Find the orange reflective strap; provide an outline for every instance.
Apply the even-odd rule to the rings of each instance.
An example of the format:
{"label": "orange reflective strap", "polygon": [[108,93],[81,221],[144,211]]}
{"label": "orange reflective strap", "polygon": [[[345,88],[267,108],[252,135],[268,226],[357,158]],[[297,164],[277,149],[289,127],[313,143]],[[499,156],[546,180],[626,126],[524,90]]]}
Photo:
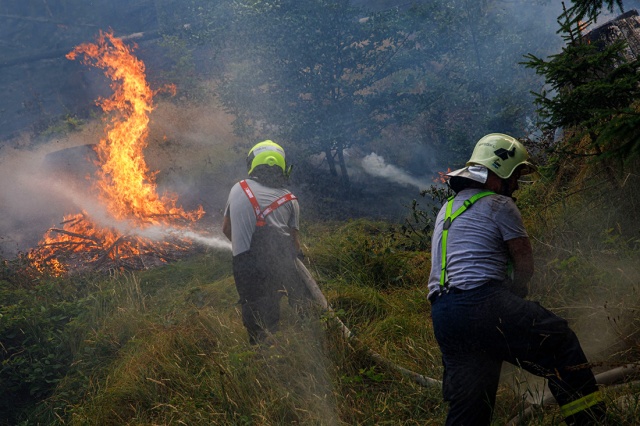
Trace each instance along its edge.
{"label": "orange reflective strap", "polygon": [[297,199],[297,197],[291,193],[286,194],[280,197],[273,202],[266,208],[262,210],[253,192],[245,180],[239,181],[239,183],[252,205],[256,216],[256,226],[262,226],[266,225],[266,216],[267,216],[279,207],[287,202]]}

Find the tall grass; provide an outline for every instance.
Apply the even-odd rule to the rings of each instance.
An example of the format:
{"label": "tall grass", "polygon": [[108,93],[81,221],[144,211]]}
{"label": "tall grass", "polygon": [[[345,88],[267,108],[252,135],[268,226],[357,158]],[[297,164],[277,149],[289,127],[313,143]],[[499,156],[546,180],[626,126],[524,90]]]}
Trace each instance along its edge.
{"label": "tall grass", "polygon": [[[426,283],[430,268],[428,252],[406,249],[417,245],[403,241],[403,232],[391,223],[356,220],[342,223],[307,223],[303,228],[307,264],[336,314],[357,337],[347,340],[331,316],[319,311],[302,318],[283,301],[282,329],[273,336],[272,346],[250,346],[242,323],[228,253],[208,252],[158,269],[84,280],[62,332],[69,364],[49,395],[20,417],[22,425],[386,425],[442,425],[447,409],[439,388],[424,388],[369,356],[372,350],[399,366],[436,379],[442,378],[440,353],[431,328],[429,304],[426,299]],[[578,334],[597,373],[622,363],[637,362],[640,350],[638,303],[638,244],[629,207],[636,201],[635,187],[622,188],[627,193],[614,193],[623,209],[602,200],[602,193],[559,196],[553,182],[542,181],[522,191],[519,199],[534,242],[537,270],[529,296],[567,318]],[[546,391],[544,382],[510,366],[505,366],[494,415],[495,424],[506,424],[520,415]],[[635,425],[640,419],[637,383],[603,389],[611,423]],[[562,421],[557,406],[537,410],[520,424],[553,425]],[[15,306],[18,292],[3,292],[3,299]],[[79,288],[73,279],[59,288]]]}
{"label": "tall grass", "polygon": [[[86,424],[107,425],[142,424],[338,424],[331,379],[331,367],[325,352],[324,330],[318,316],[300,319],[284,305],[286,329],[274,337],[274,347],[259,348],[249,347],[236,303],[237,297],[228,266],[220,269],[219,264],[228,264],[229,258],[199,258],[146,273],[115,275],[97,284],[85,303],[85,312],[79,322],[85,323],[83,342],[75,353],[74,368],[61,382],[53,396],[42,405],[32,421],[47,424]],[[223,274],[215,276],[209,271],[225,269]]]}

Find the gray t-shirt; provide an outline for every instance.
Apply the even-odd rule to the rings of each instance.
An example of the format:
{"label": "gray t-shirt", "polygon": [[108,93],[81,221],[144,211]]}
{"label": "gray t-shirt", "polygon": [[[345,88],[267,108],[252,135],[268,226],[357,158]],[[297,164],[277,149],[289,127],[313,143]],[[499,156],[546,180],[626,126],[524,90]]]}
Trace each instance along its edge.
{"label": "gray t-shirt", "polygon": [[[232,249],[234,257],[250,249],[252,236],[256,226],[256,216],[251,203],[238,182],[231,188],[225,210],[224,215],[230,217],[232,233]],[[299,205],[297,200],[291,200],[277,208],[266,217],[266,224],[279,228],[284,235],[290,235],[290,229],[299,229]],[[263,210],[280,197],[291,192],[287,189],[269,187],[251,179],[245,179],[248,185]]]}
{"label": "gray t-shirt", "polygon": [[[447,243],[447,272],[450,286],[464,290],[475,288],[491,280],[503,281],[506,277],[509,257],[506,241],[521,237],[528,237],[518,208],[510,197],[499,195],[490,195],[477,200],[473,205],[455,219],[449,229]],[[440,210],[435,223],[432,241],[432,267],[428,285],[430,295],[439,289],[440,283],[443,226],[446,209],[446,203]],[[477,189],[466,189],[457,194],[453,202],[452,213],[456,211],[465,201],[483,190]]]}

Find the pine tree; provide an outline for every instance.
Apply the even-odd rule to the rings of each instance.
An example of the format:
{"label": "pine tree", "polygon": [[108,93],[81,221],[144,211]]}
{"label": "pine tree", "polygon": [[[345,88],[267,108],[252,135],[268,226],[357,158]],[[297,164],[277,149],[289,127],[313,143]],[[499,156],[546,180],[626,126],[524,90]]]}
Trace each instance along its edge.
{"label": "pine tree", "polygon": [[625,159],[640,152],[640,60],[625,57],[626,42],[620,39],[608,45],[597,40],[592,41],[583,34],[583,29],[594,20],[582,21],[583,16],[577,15],[572,7],[559,16],[560,32],[566,44],[560,53],[553,55],[546,61],[531,54],[524,56],[529,60],[523,64],[545,77],[548,89],[534,94],[543,129],[548,130],[563,128],[567,136],[565,149],[570,153],[582,155],[611,156]]}
{"label": "pine tree", "polygon": [[612,12],[614,8],[614,3],[623,12],[623,7],[622,0],[572,0],[573,5],[570,10],[571,14],[581,20],[587,19],[595,21],[597,18],[605,2],[609,11]]}

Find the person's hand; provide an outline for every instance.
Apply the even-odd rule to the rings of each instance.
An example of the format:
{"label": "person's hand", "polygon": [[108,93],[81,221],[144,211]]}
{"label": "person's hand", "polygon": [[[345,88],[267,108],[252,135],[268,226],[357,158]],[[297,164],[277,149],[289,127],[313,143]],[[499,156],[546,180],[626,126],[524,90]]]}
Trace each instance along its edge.
{"label": "person's hand", "polygon": [[508,278],[504,280],[503,285],[509,290],[516,295],[522,298],[526,298],[528,294],[528,286],[526,285],[516,285],[516,284],[512,279]]}

